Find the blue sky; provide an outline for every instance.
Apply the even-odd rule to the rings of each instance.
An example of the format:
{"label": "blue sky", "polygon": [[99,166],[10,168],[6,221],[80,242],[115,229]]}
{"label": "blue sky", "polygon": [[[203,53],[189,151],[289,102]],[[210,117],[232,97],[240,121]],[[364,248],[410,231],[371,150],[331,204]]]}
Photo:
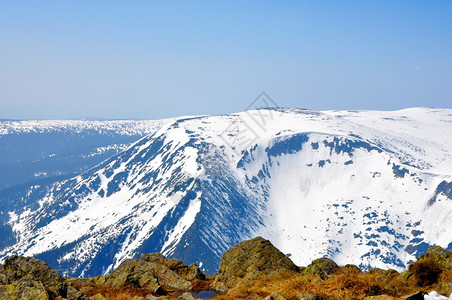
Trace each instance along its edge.
{"label": "blue sky", "polygon": [[452,108],[452,1],[312,1],[25,1],[0,1],[0,118],[45,119],[101,118],[116,119],[151,119],[194,114],[221,114],[242,111],[262,90],[270,95],[279,106],[318,109],[366,109],[391,110],[419,106]]}

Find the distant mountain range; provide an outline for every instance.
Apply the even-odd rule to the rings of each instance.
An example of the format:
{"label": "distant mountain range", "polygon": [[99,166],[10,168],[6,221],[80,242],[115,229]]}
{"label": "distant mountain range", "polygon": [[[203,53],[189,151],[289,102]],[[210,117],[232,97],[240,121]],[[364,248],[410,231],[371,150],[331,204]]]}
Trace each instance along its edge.
{"label": "distant mountain range", "polygon": [[161,252],[170,257],[178,257],[187,264],[196,263],[207,273],[216,272],[222,254],[234,244],[259,235],[268,239],[298,265],[306,265],[322,255],[340,263],[354,263],[365,269],[373,267],[402,269],[433,244],[452,249],[452,109],[415,108],[391,112],[373,111],[318,111],[276,108],[256,110],[221,116],[198,116],[152,121],[0,121],[0,235],[0,261],[12,254],[34,256],[44,260],[64,275],[91,276],[104,274],[114,269],[126,258],[137,257],[142,253]]}

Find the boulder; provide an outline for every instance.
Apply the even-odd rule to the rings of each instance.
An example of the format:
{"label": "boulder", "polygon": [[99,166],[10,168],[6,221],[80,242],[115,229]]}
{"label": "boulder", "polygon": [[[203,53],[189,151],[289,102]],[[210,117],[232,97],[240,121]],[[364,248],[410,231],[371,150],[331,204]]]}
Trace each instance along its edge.
{"label": "boulder", "polygon": [[361,269],[357,266],[353,264],[346,264],[344,267],[344,268],[355,271],[359,273],[362,273]]}
{"label": "boulder", "polygon": [[18,280],[8,285],[0,286],[0,299],[8,300],[27,299],[46,300],[50,299],[48,294],[42,282],[36,280],[30,275],[25,275]]}
{"label": "boulder", "polygon": [[185,300],[194,300],[198,299],[194,297],[191,293],[185,292],[185,293],[181,295],[178,299]]}
{"label": "boulder", "polygon": [[36,258],[13,255],[6,259],[1,271],[4,276],[2,282],[6,279],[12,283],[30,275],[33,280],[41,282],[45,287],[54,297],[61,296],[66,298],[67,290],[67,284],[60,274],[51,268],[44,262]]}
{"label": "boulder", "polygon": [[320,279],[325,279],[330,276],[329,275],[333,273],[337,270],[339,269],[339,267],[333,260],[326,258],[321,258],[315,260],[309,265],[304,269],[303,273],[307,275],[319,275]]}
{"label": "boulder", "polygon": [[452,251],[450,250],[446,250],[439,246],[435,246],[427,250],[426,253],[418,258],[418,261],[423,259],[427,257],[431,257],[436,262],[444,269],[452,269]]}
{"label": "boulder", "polygon": [[251,280],[256,279],[262,275],[282,270],[297,272],[298,268],[291,260],[268,241],[260,237],[250,240],[242,242],[231,247],[227,252],[223,254],[220,264],[219,271],[211,285],[211,288],[220,292],[224,293],[233,288],[242,280]]}
{"label": "boulder", "polygon": [[131,286],[137,288],[145,288],[156,292],[164,286],[180,290],[189,290],[192,284],[187,280],[171,270],[165,265],[154,262],[151,262],[140,259],[128,259],[121,263],[120,265],[112,274],[105,276],[105,284],[115,287],[126,286]]}
{"label": "boulder", "polygon": [[66,297],[65,298],[69,300],[84,300],[88,298],[83,294],[83,293],[71,286],[68,286],[67,289]]}
{"label": "boulder", "polygon": [[182,277],[189,281],[196,279],[205,280],[206,278],[205,276],[196,264],[192,264],[188,266],[184,264],[179,260],[175,258],[169,259],[159,253],[152,253],[150,254],[145,254],[141,255],[140,259],[149,262],[164,265],[177,274]]}

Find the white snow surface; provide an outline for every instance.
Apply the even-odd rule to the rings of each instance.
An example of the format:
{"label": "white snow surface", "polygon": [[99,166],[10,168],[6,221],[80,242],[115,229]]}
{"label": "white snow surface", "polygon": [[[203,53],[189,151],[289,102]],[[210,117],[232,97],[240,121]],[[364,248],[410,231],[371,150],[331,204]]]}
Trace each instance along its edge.
{"label": "white snow surface", "polygon": [[431,291],[431,292],[425,295],[424,294],[424,299],[427,300],[452,300],[452,293],[449,298],[441,295],[435,291]]}
{"label": "white snow surface", "polygon": [[154,132],[156,128],[161,126],[166,123],[171,121],[173,119],[163,119],[161,120],[108,120],[104,121],[96,120],[0,120],[0,136],[9,134],[32,133],[40,133],[64,131],[69,129],[77,132],[81,132],[87,130],[92,130],[104,133],[112,132],[126,135],[130,135]]}
{"label": "white snow surface", "polygon": [[[126,132],[132,133],[136,130],[150,130],[148,136],[124,150],[133,152],[125,161],[113,161],[90,176],[77,178],[77,189],[100,180],[99,186],[75,199],[78,207],[64,216],[53,219],[41,227],[36,224],[41,217],[53,215],[47,208],[60,201],[50,192],[35,212],[26,211],[20,215],[10,211],[11,221],[18,243],[0,252],[2,257],[12,253],[31,256],[81,240],[76,250],[67,253],[62,260],[74,258],[86,263],[99,249],[99,245],[126,232],[126,238],[106,272],[117,266],[125,259],[137,255],[136,251],[189,191],[194,189],[193,182],[183,190],[173,191],[176,185],[191,179],[206,178],[206,165],[214,165],[219,162],[202,160],[209,154],[198,151],[199,142],[207,143],[222,153],[231,173],[239,182],[242,190],[255,200],[255,210],[262,221],[261,225],[250,224],[251,232],[267,238],[298,265],[307,265],[314,259],[324,256],[332,257],[339,264],[352,263],[362,266],[400,269],[416,257],[404,250],[413,238],[420,238],[428,244],[437,244],[445,247],[452,242],[452,200],[440,193],[432,205],[427,205],[441,181],[452,182],[452,109],[411,108],[397,111],[315,111],[295,109],[284,109],[249,111],[230,115],[190,117],[160,121],[111,121],[111,130],[115,130],[115,122],[125,122],[129,126]],[[171,255],[185,233],[196,220],[206,200],[202,198],[203,193],[198,191],[174,227],[167,229],[161,252]],[[0,123],[0,135],[15,131],[40,132],[71,124],[96,127],[98,121],[19,121],[8,124]],[[301,134],[307,138],[301,149],[269,157],[267,149],[288,141]],[[357,147],[351,153],[332,150],[330,144],[346,145],[348,141],[365,143],[373,148]],[[117,191],[107,194],[112,178],[123,173],[127,175],[119,182]],[[160,137],[163,142],[162,151],[148,160],[149,151]],[[404,176],[395,176],[394,165],[407,170]],[[157,174],[153,180],[145,182],[147,174]],[[211,236],[228,243],[227,236]],[[107,175],[107,166],[113,169],[113,175]],[[442,299],[432,294],[424,299]],[[247,154],[251,158],[239,166]],[[244,233],[243,239],[252,238]],[[174,155],[169,162],[168,155]]]}

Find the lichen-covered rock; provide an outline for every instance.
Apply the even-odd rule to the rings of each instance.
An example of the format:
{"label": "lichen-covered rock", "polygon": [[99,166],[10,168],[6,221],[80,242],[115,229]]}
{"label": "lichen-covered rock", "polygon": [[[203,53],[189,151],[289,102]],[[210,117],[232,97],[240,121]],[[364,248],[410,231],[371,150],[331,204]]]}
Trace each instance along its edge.
{"label": "lichen-covered rock", "polygon": [[330,274],[334,273],[335,271],[339,269],[339,267],[333,260],[326,258],[321,258],[313,261],[303,272],[304,274],[309,275],[318,275],[323,279],[327,278]]}
{"label": "lichen-covered rock", "polygon": [[179,275],[189,281],[191,281],[195,279],[204,280],[206,279],[206,277],[199,268],[196,264],[192,264],[188,266],[184,265],[179,266],[173,270]]}
{"label": "lichen-covered rock", "polygon": [[408,270],[406,277],[409,282],[416,284],[419,286],[428,286],[437,283],[441,278],[441,274],[446,271],[451,273],[452,267],[452,252],[444,249],[438,246],[434,246],[436,247],[431,248],[423,255],[419,257],[417,261],[409,265]]}
{"label": "lichen-covered rock", "polygon": [[0,285],[6,285],[10,284],[10,280],[8,278],[5,274],[0,273]]}
{"label": "lichen-covered rock", "polygon": [[105,276],[105,284],[115,287],[124,286],[132,286],[138,288],[145,288],[153,290],[158,290],[161,286],[165,286],[181,290],[187,290],[191,288],[191,283],[170,269],[165,265],[154,262],[151,262],[139,259],[128,259],[123,262],[112,274]]}
{"label": "lichen-covered rock", "polygon": [[452,295],[452,282],[440,282],[437,287],[437,292],[441,294],[448,295]]}
{"label": "lichen-covered rock", "polygon": [[83,293],[71,286],[68,286],[67,289],[66,297],[65,298],[69,300],[83,300],[88,298],[83,294]]}
{"label": "lichen-covered rock", "polygon": [[439,246],[435,246],[427,250],[426,253],[418,258],[418,262],[426,258],[431,257],[441,268],[446,269],[452,269],[452,251],[443,249],[443,248]]}
{"label": "lichen-covered rock", "polygon": [[298,300],[322,300],[322,297],[312,294],[300,294],[296,295],[296,297]]}
{"label": "lichen-covered rock", "polygon": [[195,298],[191,293],[186,292],[180,296],[179,299],[184,300],[195,300],[199,298]]}
{"label": "lichen-covered rock", "polygon": [[48,300],[49,296],[44,286],[41,282],[36,280],[31,275],[27,275],[8,285],[0,286],[0,299],[9,300],[14,300],[21,299],[26,300],[30,299],[43,300]]}
{"label": "lichen-covered rock", "polygon": [[41,282],[45,287],[54,297],[59,296],[66,297],[67,291],[67,284],[60,274],[51,268],[44,262],[35,258],[14,255],[7,258],[2,268],[3,275],[12,283],[21,279],[29,275],[35,280]]}
{"label": "lichen-covered rock", "polygon": [[231,247],[227,252],[223,254],[220,264],[219,271],[211,285],[212,289],[222,292],[226,292],[237,285],[240,281],[257,279],[261,275],[281,270],[298,272],[298,268],[289,258],[276,248],[268,241],[259,236],[251,240],[245,241]]}
{"label": "lichen-covered rock", "polygon": [[344,267],[344,268],[349,269],[355,271],[359,273],[362,273],[361,269],[357,266],[353,264],[346,264]]}
{"label": "lichen-covered rock", "polygon": [[175,258],[169,259],[159,253],[152,253],[146,254],[141,255],[140,259],[149,262],[164,265],[177,274],[182,277],[189,281],[196,279],[205,280],[205,276],[196,264],[192,264],[188,266],[184,264],[179,260]]}

